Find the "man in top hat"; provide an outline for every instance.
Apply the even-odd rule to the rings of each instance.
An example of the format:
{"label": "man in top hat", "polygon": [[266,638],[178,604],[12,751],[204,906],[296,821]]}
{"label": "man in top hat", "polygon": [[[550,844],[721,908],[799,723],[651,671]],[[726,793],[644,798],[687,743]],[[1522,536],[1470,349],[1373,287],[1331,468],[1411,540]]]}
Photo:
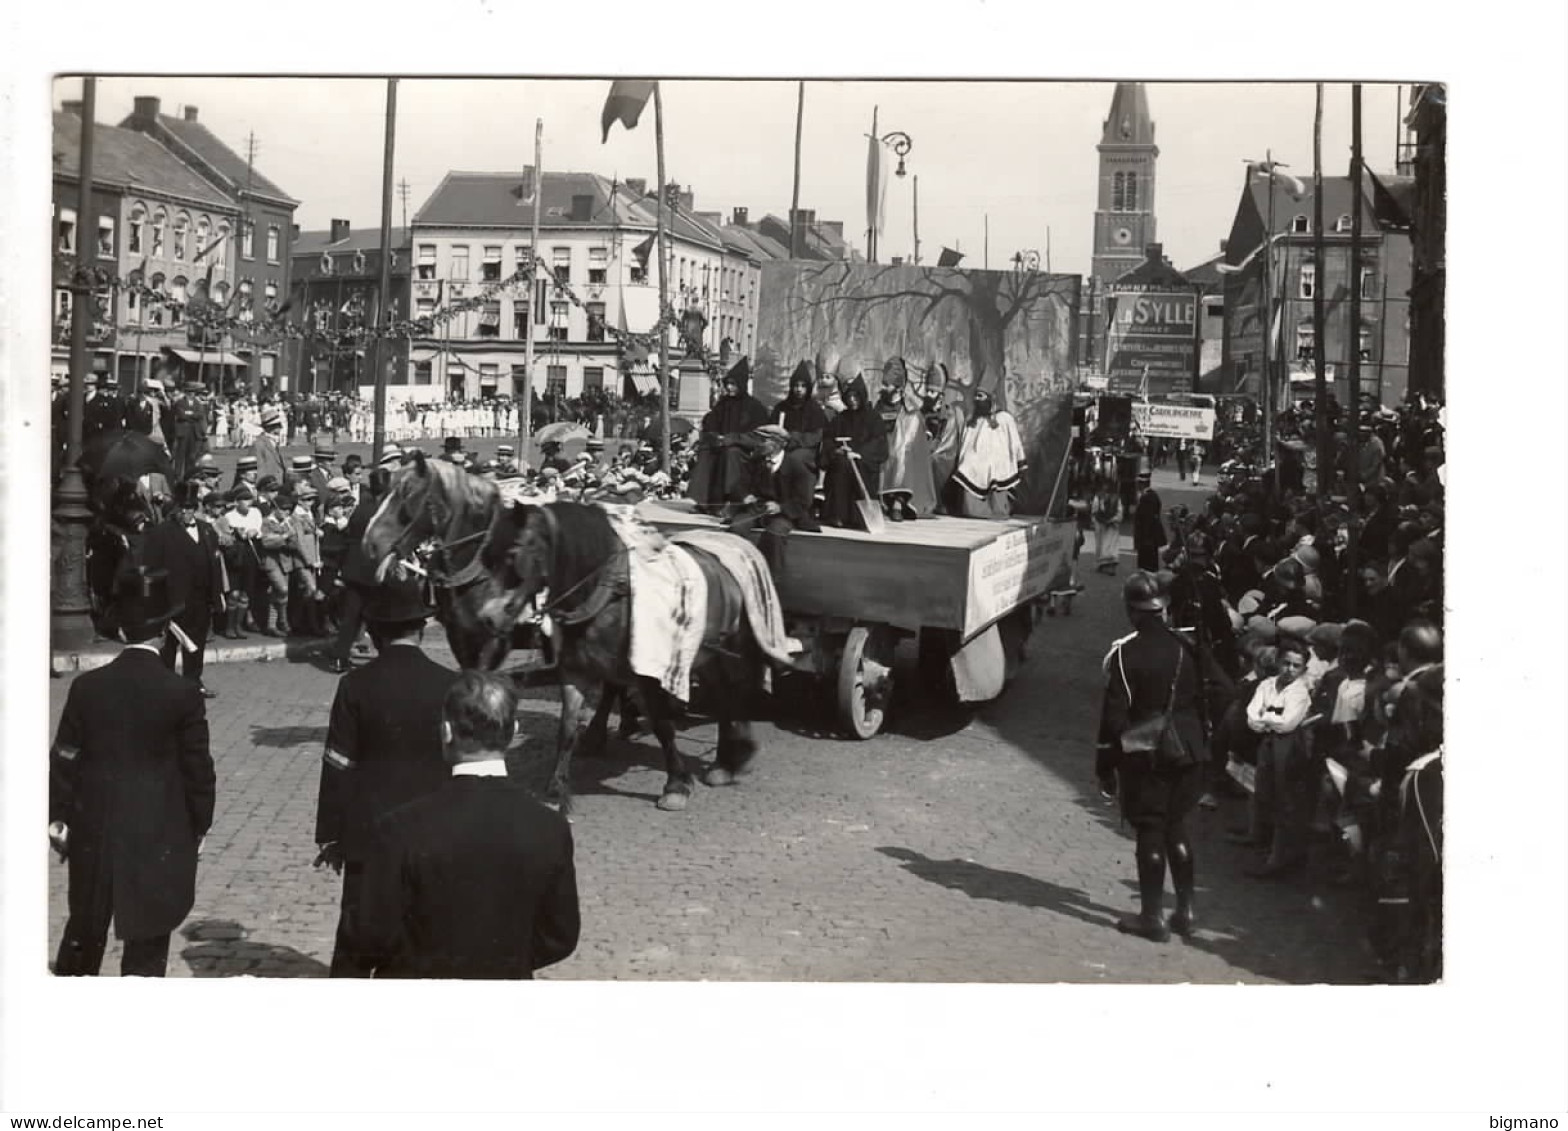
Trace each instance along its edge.
{"label": "man in top hat", "polygon": [[449,436],[444,439],[442,458],[449,462],[461,464],[465,461],[467,454],[464,450],[462,438],[454,436]]}
{"label": "man in top hat", "polygon": [[200,490],[198,483],[187,480],[174,487],[174,509],[166,519],[150,529],[143,544],[142,561],[148,568],[165,571],[172,601],[182,609],[174,621],[193,647],[189,651],[177,632],[170,631],[163,644],[161,654],[166,665],[173,671],[177,655],[183,654],[183,673],[207,699],[217,695],[203,684],[204,650],[214,616],[224,613],[226,585],[217,534],[211,525],[199,520]]}
{"label": "man in top hat", "polygon": [[320,851],[317,861],[343,873],[344,882],[341,913],[330,971],[332,977],[370,977],[388,956],[363,947],[367,935],[360,920],[365,865],[371,849],[373,823],[395,808],[440,788],[450,776],[441,749],[442,703],[459,673],[428,658],[420,648],[423,625],[433,610],[425,604],[419,579],[392,577],[366,594],[364,615],[379,654],[370,663],[341,677],[331,710],[320,784],[315,835]]}
{"label": "man in top hat", "polygon": [[1152,572],[1158,569],[1160,549],[1166,544],[1167,536],[1163,522],[1161,498],[1153,488],[1151,473],[1146,470],[1139,473],[1137,480],[1140,493],[1134,511],[1133,541],[1139,569]]}
{"label": "man in top hat", "polygon": [[272,475],[281,483],[285,478],[287,470],[281,448],[284,425],[284,413],[277,404],[268,404],[262,407],[260,419],[262,430],[253,443],[252,454],[257,461],[258,476]]}
{"label": "man in top hat", "polygon": [[171,441],[171,456],[177,479],[188,479],[194,472],[198,459],[208,450],[207,409],[205,401],[205,386],[199,380],[187,379],[182,385],[180,393],[171,406],[173,421],[173,433]]}
{"label": "man in top hat", "polygon": [[84,444],[95,436],[126,428],[126,406],[119,396],[115,379],[109,374],[98,375],[89,373],[85,379],[86,388],[83,413],[83,440]]}
{"label": "man in top hat", "polygon": [[236,463],[236,468],[233,480],[230,486],[230,490],[243,484],[247,486],[254,492],[259,480],[259,462],[256,456],[248,453],[239,457]]}
{"label": "man in top hat", "polygon": [[515,735],[517,698],[509,679],[469,670],[453,680],[444,701],[439,735],[449,774],[437,789],[391,812],[379,822],[366,872],[362,950],[384,956],[376,976],[411,978],[531,979],[537,969],[562,961],[574,951],[581,927],[572,835],[568,821],[533,798],[524,783],[509,776],[504,755]]}
{"label": "man in top hat", "polygon": [[121,974],[160,977],[165,975],[170,935],[193,906],[198,852],[214,813],[215,779],[204,700],[194,684],[173,674],[159,659],[158,639],[179,609],[170,597],[167,573],[137,566],[119,575],[114,596],[128,646],[108,665],[82,674],[71,684],[50,755],[49,839],[67,863],[69,915],[54,966],[57,976],[93,976],[99,972],[111,920],[124,945]]}

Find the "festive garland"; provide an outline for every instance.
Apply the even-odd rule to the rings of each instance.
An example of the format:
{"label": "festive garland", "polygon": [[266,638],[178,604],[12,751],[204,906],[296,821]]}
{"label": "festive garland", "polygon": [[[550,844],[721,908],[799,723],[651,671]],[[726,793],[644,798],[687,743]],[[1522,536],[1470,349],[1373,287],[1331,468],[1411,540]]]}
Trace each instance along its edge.
{"label": "festive garland", "polygon": [[[136,324],[121,326],[120,332],[128,334],[171,329],[182,325],[201,331],[204,338],[230,337],[237,343],[269,347],[283,341],[306,341],[355,348],[377,341],[411,341],[439,337],[439,331],[457,317],[483,309],[504,291],[531,284],[541,276],[539,263],[518,270],[509,277],[485,285],[474,295],[453,301],[426,315],[393,321],[381,332],[360,323],[339,330],[322,329],[318,309],[301,322],[286,321],[292,302],[266,301],[262,320],[246,312],[231,314],[227,311],[241,296],[237,289],[224,306],[211,301],[182,302],[144,283],[140,269],[123,278],[107,267],[82,267],[75,258],[57,251],[56,260],[71,268],[70,287],[87,292],[122,290],[153,309],[170,311],[174,318],[171,326]],[[648,331],[635,333],[614,328],[599,318],[600,328],[624,350],[632,346],[655,351],[661,334],[679,322],[672,306],[665,302],[660,318]],[[586,312],[588,304],[567,284],[545,273],[555,292]],[[358,304],[356,313],[363,312],[363,296],[357,295],[349,302]]]}

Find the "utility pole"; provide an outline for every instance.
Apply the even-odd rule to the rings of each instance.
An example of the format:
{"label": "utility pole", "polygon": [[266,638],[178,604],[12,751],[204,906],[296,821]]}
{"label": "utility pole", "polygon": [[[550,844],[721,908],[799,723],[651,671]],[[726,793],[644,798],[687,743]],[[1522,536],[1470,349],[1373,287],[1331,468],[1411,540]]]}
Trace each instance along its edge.
{"label": "utility pole", "polygon": [[658,188],[656,211],[656,247],[658,258],[658,279],[659,315],[656,324],[659,335],[661,452],[661,469],[668,473],[671,468],[670,439],[670,412],[669,397],[671,386],[667,329],[664,324],[667,300],[667,271],[665,210],[666,206],[665,161],[661,85],[656,81],[653,87]]}
{"label": "utility pole", "polygon": [[1350,295],[1349,387],[1351,420],[1348,429],[1350,474],[1349,499],[1353,524],[1348,546],[1347,572],[1351,582],[1347,590],[1347,614],[1356,615],[1356,595],[1358,579],[1358,547],[1360,527],[1361,497],[1359,458],[1361,284],[1360,254],[1363,202],[1362,194],[1363,170],[1362,135],[1362,85],[1356,82],[1351,89],[1351,188]]}
{"label": "utility pole", "polygon": [[984,236],[983,259],[983,268],[989,271],[989,216],[987,212],[984,216]]}
{"label": "utility pole", "polygon": [[868,262],[874,265],[877,261],[877,227],[881,220],[880,211],[880,188],[882,177],[878,135],[878,115],[879,107],[874,106],[871,136],[871,161],[868,165]]}
{"label": "utility pole", "polygon": [[397,85],[397,79],[390,77],[387,81],[381,228],[380,237],[380,270],[373,324],[375,331],[372,354],[374,368],[373,435],[372,466],[378,466],[385,446],[386,422],[387,368],[392,359],[389,339],[386,334],[390,323],[391,228]]}
{"label": "utility pole", "polygon": [[1314,276],[1312,297],[1314,382],[1314,431],[1316,444],[1317,484],[1316,494],[1320,503],[1328,497],[1333,476],[1331,446],[1328,425],[1326,362],[1325,309],[1323,287],[1326,275],[1322,170],[1322,131],[1324,104],[1324,85],[1317,82],[1315,95],[1313,190]]}
{"label": "utility pole", "polygon": [[398,192],[401,200],[402,210],[402,226],[406,233],[408,223],[408,203],[410,191],[410,185],[405,177],[398,183]]}
{"label": "utility pole", "polygon": [[540,204],[543,193],[544,172],[542,166],[542,118],[536,118],[534,156],[533,199],[526,301],[524,385],[519,415],[519,458],[532,464],[530,442],[532,433],[531,422],[535,332],[534,299],[539,280],[538,251],[540,216]]}
{"label": "utility pole", "polygon": [[92,637],[91,602],[86,582],[86,543],[90,518],[85,482],[78,465],[82,454],[85,378],[90,364],[87,347],[93,302],[92,269],[96,252],[96,227],[89,238],[89,222],[96,214],[93,204],[96,79],[90,76],[83,78],[79,151],[76,256],[70,290],[72,297],[66,450],[61,481],[55,494],[52,517],[58,540],[53,547],[51,587],[51,638],[55,647],[75,649],[87,645]]}
{"label": "utility pole", "polygon": [[[790,218],[790,258],[800,258],[801,254],[799,238],[799,212],[804,99],[804,80],[798,82],[797,115],[794,154],[794,169],[792,203]],[[659,191],[663,192],[662,184]]]}
{"label": "utility pole", "polygon": [[[1274,289],[1272,255],[1275,219],[1274,208],[1275,188],[1274,167],[1271,150],[1266,150],[1266,156],[1268,195],[1263,263],[1263,276],[1260,297],[1263,304],[1261,402],[1263,417],[1263,461],[1265,470],[1273,464],[1274,448],[1274,383],[1272,342],[1273,294]],[[1270,491],[1272,495],[1276,476],[1266,470]]]}
{"label": "utility pole", "polygon": [[1047,275],[1051,274],[1051,229],[1048,225],[1046,235],[1045,270]]}
{"label": "utility pole", "polygon": [[918,203],[919,199],[918,188],[918,174],[914,174],[913,179],[913,244],[912,257],[913,265],[918,266],[920,262],[919,217]]}
{"label": "utility pole", "polygon": [[[244,202],[244,213],[240,222],[243,230],[242,237],[253,240],[256,227],[252,210],[253,202],[251,195],[254,178],[254,166],[258,145],[254,131],[250,131],[247,136],[246,147],[246,159],[247,163],[245,191],[242,195]],[[260,396],[260,365],[251,365],[250,379],[251,395],[253,400]],[[253,362],[257,361],[259,351],[253,342],[251,357]],[[296,373],[296,389],[298,380]],[[284,356],[280,350],[280,356]]]}

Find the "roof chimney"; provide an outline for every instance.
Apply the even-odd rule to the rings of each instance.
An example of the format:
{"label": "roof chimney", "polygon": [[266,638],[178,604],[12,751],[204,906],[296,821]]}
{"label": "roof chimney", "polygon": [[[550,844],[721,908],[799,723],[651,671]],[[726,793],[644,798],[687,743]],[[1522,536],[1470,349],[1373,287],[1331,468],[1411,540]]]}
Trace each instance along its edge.
{"label": "roof chimney", "polygon": [[82,115],[83,103],[81,100],[67,100],[62,103],[61,108],[62,112],[80,117]]}
{"label": "roof chimney", "polygon": [[732,217],[732,225],[743,228],[748,227],[749,211],[747,207],[734,207]]}
{"label": "roof chimney", "polygon": [[351,222],[346,219],[332,219],[329,242],[336,243],[348,238],[351,232]]}
{"label": "roof chimney", "polygon": [[153,123],[159,115],[161,102],[159,97],[153,96],[138,96],[133,99],[133,118],[139,122],[146,123]]}
{"label": "roof chimney", "polygon": [[198,119],[198,108],[195,106],[185,106],[183,109],[183,119],[188,122],[196,122]]}
{"label": "roof chimney", "polygon": [[1155,263],[1159,263],[1163,262],[1163,245],[1160,243],[1151,243],[1146,246],[1146,256],[1149,262]]}
{"label": "roof chimney", "polygon": [[574,194],[572,198],[570,218],[571,222],[586,223],[593,219],[595,197],[591,194]]}

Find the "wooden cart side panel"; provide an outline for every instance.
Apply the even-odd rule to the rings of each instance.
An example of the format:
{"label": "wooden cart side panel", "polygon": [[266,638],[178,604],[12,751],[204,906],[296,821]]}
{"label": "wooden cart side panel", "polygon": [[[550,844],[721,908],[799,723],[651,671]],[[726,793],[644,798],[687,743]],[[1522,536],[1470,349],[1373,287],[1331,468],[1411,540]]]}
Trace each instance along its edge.
{"label": "wooden cart side panel", "polygon": [[922,627],[961,629],[965,614],[964,597],[969,564],[967,551],[937,546],[890,546],[871,541],[791,536],[787,545],[779,597],[788,614],[841,617],[863,624],[881,623],[912,630]]}

